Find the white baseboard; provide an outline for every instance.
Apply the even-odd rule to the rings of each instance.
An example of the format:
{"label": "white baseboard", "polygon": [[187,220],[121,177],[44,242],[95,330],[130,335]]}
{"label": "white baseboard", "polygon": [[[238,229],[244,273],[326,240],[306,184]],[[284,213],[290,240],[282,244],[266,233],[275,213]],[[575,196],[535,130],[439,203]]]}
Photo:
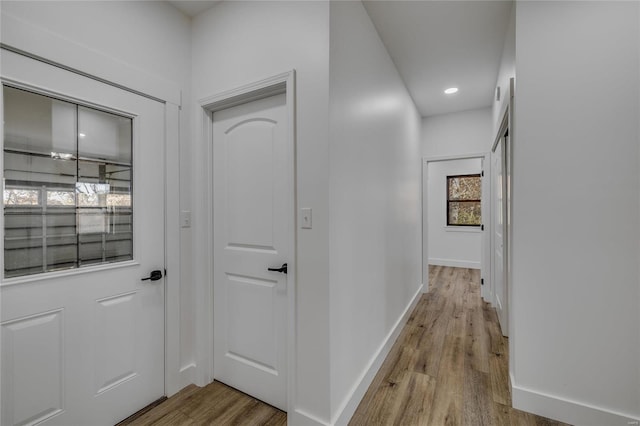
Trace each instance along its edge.
{"label": "white baseboard", "polygon": [[195,383],[196,365],[193,363],[183,366],[180,370],[180,381],[181,389],[191,384]]}
{"label": "white baseboard", "polygon": [[293,426],[330,426],[328,423],[312,415],[301,410],[296,409],[291,413],[287,413],[287,424]]}
{"label": "white baseboard", "polygon": [[552,419],[575,425],[586,426],[619,425],[623,426],[640,424],[640,417],[633,417],[629,415],[615,412],[605,409],[547,394],[522,387],[514,384],[513,376],[511,377],[512,387],[512,404],[514,408]]}
{"label": "white baseboard", "polygon": [[[338,410],[334,420],[331,424],[335,426],[347,425],[372,382],[375,376],[403,328],[420,298],[422,294],[422,284],[421,284],[402,314],[390,331],[373,357],[343,402]],[[293,425],[298,423],[289,423]]]}
{"label": "white baseboard", "polygon": [[428,262],[431,265],[454,267],[466,268],[473,269],[481,269],[481,262],[479,261],[460,260],[454,259],[430,258],[429,257]]}

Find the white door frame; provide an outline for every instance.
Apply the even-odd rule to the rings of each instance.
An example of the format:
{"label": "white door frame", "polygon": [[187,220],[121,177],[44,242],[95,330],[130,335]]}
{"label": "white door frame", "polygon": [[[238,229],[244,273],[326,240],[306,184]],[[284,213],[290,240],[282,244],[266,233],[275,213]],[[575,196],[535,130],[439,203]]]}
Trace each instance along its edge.
{"label": "white door frame", "polygon": [[481,205],[482,211],[484,230],[482,236],[481,277],[487,285],[481,288],[481,296],[488,302],[493,303],[493,294],[488,284],[491,283],[491,269],[488,264],[487,256],[484,255],[489,248],[487,235],[491,231],[491,227],[485,219],[490,212],[490,204],[487,199],[486,195],[490,178],[490,153],[472,153],[459,155],[424,157],[422,159],[422,263],[423,285],[423,292],[425,293],[429,291],[428,257],[428,196],[427,173],[429,163],[469,159],[481,159],[484,176],[482,180],[482,201]]}
{"label": "white door frame", "polygon": [[287,291],[287,350],[288,356],[287,375],[287,412],[291,414],[294,410],[296,353],[295,348],[296,310],[296,232],[297,226],[296,203],[295,136],[295,69],[268,78],[210,96],[199,100],[198,125],[201,132],[198,138],[201,147],[196,150],[206,156],[206,164],[201,176],[200,209],[204,214],[195,246],[198,250],[196,265],[198,275],[202,278],[196,289],[196,333],[198,337],[196,352],[196,364],[198,368],[196,384],[203,386],[213,381],[214,377],[213,362],[213,308],[213,233],[213,149],[212,145],[213,131],[213,112],[285,92],[288,121],[287,138],[287,148],[290,155],[288,168],[290,187],[285,189],[290,195],[288,208],[292,215],[292,230],[288,245],[290,256],[288,260]]}
{"label": "white door frame", "polygon": [[[164,362],[164,391],[167,396],[174,394],[191,381],[181,376],[180,365],[180,237],[180,224],[179,220],[180,204],[171,200],[179,200],[179,165],[180,136],[179,132],[180,110],[180,90],[174,85],[137,69],[122,64],[107,56],[86,47],[33,26],[25,27],[11,16],[2,14],[3,23],[7,23],[6,36],[0,46],[3,50],[21,55],[138,95],[163,103],[165,107],[165,136],[162,146],[165,151],[165,179],[164,186],[165,208],[165,268],[168,273],[164,280],[165,292],[165,305],[164,328],[165,337]],[[4,229],[4,216],[0,214],[0,228]],[[82,58],[74,63],[68,63],[71,58]],[[0,252],[4,250],[3,239],[0,239]],[[0,256],[0,268],[3,268],[4,256]],[[14,79],[13,83],[28,84]],[[39,40],[36,44],[30,43],[29,40]],[[82,59],[87,57],[93,59],[88,62]],[[140,82],[146,82],[143,88],[139,86]],[[0,168],[4,167],[0,155]],[[0,273],[0,286],[4,280]],[[22,37],[27,33],[33,37]]]}
{"label": "white door frame", "polygon": [[[513,226],[512,222],[513,212],[513,156],[514,134],[514,99],[515,79],[510,77],[509,90],[507,94],[507,101],[501,116],[501,120],[491,151],[494,152],[498,144],[505,133],[508,129],[509,141],[505,161],[503,174],[507,183],[504,197],[505,207],[505,225],[506,238],[503,237],[506,247],[504,251],[505,260],[504,271],[505,288],[507,289],[506,302],[507,300],[507,334],[509,337],[509,353],[514,354],[515,337],[513,331],[513,313],[512,295],[513,291],[512,272],[512,256]],[[512,375],[515,370],[515,360],[511,355],[510,360],[510,371]],[[491,257],[494,255],[493,239],[492,238]]]}

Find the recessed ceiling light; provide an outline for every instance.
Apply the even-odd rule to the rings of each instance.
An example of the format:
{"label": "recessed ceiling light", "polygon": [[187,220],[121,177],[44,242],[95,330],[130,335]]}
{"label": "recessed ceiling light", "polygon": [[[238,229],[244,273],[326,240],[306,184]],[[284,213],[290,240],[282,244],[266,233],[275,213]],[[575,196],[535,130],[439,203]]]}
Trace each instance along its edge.
{"label": "recessed ceiling light", "polygon": [[458,88],[456,87],[452,87],[445,90],[444,91],[445,94],[454,94],[458,92]]}
{"label": "recessed ceiling light", "polygon": [[83,133],[79,133],[79,137],[82,138],[84,138],[86,135]]}

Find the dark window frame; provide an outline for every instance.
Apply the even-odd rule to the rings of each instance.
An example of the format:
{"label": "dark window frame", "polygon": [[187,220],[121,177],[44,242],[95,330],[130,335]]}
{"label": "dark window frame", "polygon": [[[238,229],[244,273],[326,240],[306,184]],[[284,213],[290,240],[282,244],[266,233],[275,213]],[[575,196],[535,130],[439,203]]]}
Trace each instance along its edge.
{"label": "dark window frame", "polygon": [[479,178],[482,183],[482,173],[476,173],[474,174],[452,175],[446,175],[446,196],[447,200],[446,207],[446,226],[455,227],[471,227],[480,228],[482,224],[464,224],[450,223],[450,207],[451,203],[480,203],[482,206],[482,199],[470,199],[462,200],[450,199],[450,185],[451,179],[458,178],[466,178],[475,177]]}

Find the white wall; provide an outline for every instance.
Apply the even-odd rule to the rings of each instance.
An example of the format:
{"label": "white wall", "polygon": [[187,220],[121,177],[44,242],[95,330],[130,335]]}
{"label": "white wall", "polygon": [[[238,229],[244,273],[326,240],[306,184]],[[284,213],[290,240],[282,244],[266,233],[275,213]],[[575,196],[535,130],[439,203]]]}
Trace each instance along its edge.
{"label": "white wall", "polygon": [[493,139],[491,113],[491,107],[488,107],[460,112],[426,117],[422,119],[422,157],[429,157],[452,156],[460,155],[484,153],[490,150]]}
{"label": "white wall", "polygon": [[[328,148],[329,74],[329,4],[325,2],[266,2],[222,2],[193,19],[192,45],[193,93],[196,100],[295,69],[297,77],[296,121],[297,127],[297,206],[313,208],[313,229],[298,229],[297,234],[297,326],[295,410],[289,412],[289,422],[295,425],[313,423],[314,418],[328,423],[330,415],[329,386],[329,215],[328,204],[329,152]],[[193,156],[194,194],[206,194],[209,190],[206,180],[207,170],[207,142],[196,132],[198,138],[195,142]],[[207,251],[205,230],[196,236],[195,245],[198,249],[194,254],[196,278],[202,291],[200,303],[208,303],[204,292],[207,287],[206,272],[210,259],[201,257]],[[193,228],[205,229],[207,205],[202,200],[195,204]],[[194,112],[199,113],[199,106],[194,103]],[[207,334],[207,328],[198,331]]]}
{"label": "white wall", "polygon": [[516,3],[516,67],[518,80],[515,101],[513,230],[512,334],[515,339],[512,360],[515,364],[513,401],[516,407],[575,424],[588,425],[621,424],[640,419],[640,281],[638,261],[640,255],[639,90],[639,4],[635,2],[534,2]]}
{"label": "white wall", "polygon": [[[515,77],[515,70],[516,54],[515,50],[516,36],[515,31],[516,21],[515,17],[516,12],[515,1],[511,11],[501,57],[499,70],[496,83],[496,88],[500,93],[499,99],[496,99],[495,94],[492,105],[492,114],[493,130],[492,135],[494,138],[499,130],[506,107],[507,107],[510,95],[510,79]],[[492,144],[494,140],[492,139],[490,143]],[[492,148],[489,145],[487,149]]]}
{"label": "white wall", "polygon": [[332,2],[331,7],[330,95],[329,111],[330,123],[330,196],[331,338],[331,404],[332,418],[344,421],[359,402],[358,385],[419,289],[421,281],[421,173],[420,116],[361,2]]}
{"label": "white wall", "polygon": [[[2,40],[18,43],[17,47],[30,51],[32,47],[40,49],[37,54],[144,92],[151,86],[150,81],[176,89],[178,97],[170,100],[179,102],[181,93],[183,104],[180,112],[175,104],[169,111],[179,114],[179,140],[180,172],[176,170],[169,171],[172,175],[179,176],[181,210],[189,210],[191,201],[189,165],[190,159],[189,130],[191,70],[190,20],[166,2],[152,1],[126,1],[121,2],[103,1],[80,2],[70,1],[2,1],[0,5],[2,16]],[[178,283],[180,303],[180,324],[175,324],[180,342],[180,354],[175,354],[181,370],[194,363],[194,354],[191,263],[191,229],[180,229],[180,278]],[[177,387],[188,384],[191,380],[188,374],[183,375]],[[136,80],[127,70],[134,69],[145,77]],[[177,389],[167,389],[171,393]]]}
{"label": "white wall", "polygon": [[447,176],[473,174],[480,174],[482,170],[482,160],[478,158],[456,160],[432,162],[428,163],[427,212],[428,234],[428,264],[480,269],[482,256],[482,233],[477,227],[447,227]]}

